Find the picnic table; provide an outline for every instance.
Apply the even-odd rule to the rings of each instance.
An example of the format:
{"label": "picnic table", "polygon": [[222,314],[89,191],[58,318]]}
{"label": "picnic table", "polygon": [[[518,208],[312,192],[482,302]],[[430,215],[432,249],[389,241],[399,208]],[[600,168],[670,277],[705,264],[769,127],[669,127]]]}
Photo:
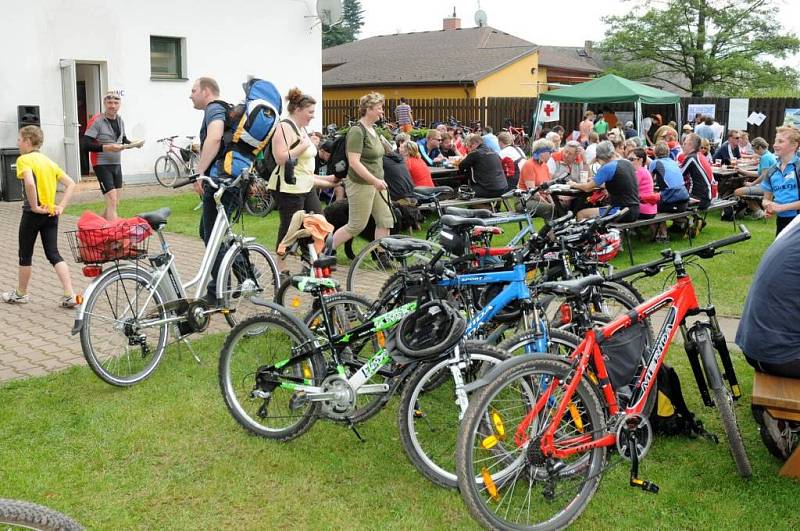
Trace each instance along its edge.
{"label": "picnic table", "polygon": [[461,185],[467,183],[466,176],[458,173],[458,169],[454,167],[435,166],[430,168],[431,175],[435,185],[440,186],[446,185],[456,188]]}

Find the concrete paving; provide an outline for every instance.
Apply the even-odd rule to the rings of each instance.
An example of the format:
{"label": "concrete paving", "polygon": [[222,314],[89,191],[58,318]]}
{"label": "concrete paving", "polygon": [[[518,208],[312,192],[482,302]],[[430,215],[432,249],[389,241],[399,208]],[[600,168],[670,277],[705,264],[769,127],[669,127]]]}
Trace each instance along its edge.
{"label": "concrete paving", "polygon": [[[45,258],[41,245],[37,242],[33,260],[33,274],[29,289],[31,302],[24,305],[0,304],[0,381],[41,375],[75,365],[85,364],[78,337],[70,335],[75,311],[59,308],[61,288],[51,267]],[[4,251],[0,253],[0,292],[9,290],[17,286],[18,244],[18,229],[21,212],[21,202],[0,202],[0,241]],[[177,258],[177,265],[182,278],[189,279],[195,272],[203,252],[203,243],[198,239],[170,233],[168,239]],[[75,229],[76,217],[64,215],[60,219],[59,249],[69,267],[76,292],[82,292],[89,280],[81,274],[81,266],[73,260],[64,232]],[[125,197],[141,197],[175,193],[156,184],[125,187]],[[89,202],[102,200],[96,181],[85,181],[80,184],[73,202]],[[729,342],[734,337],[738,320],[724,317],[721,322]],[[347,268],[341,268],[335,275],[343,283]],[[224,331],[225,326],[218,322],[211,330]]]}

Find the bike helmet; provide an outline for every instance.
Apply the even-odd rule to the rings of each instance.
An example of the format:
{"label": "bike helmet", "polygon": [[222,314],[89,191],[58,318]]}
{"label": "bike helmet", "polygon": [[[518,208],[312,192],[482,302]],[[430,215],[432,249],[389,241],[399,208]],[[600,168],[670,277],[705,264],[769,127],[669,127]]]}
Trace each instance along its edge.
{"label": "bike helmet", "polygon": [[458,199],[465,200],[469,200],[474,198],[476,194],[474,190],[468,185],[462,185],[458,187],[457,195]]}
{"label": "bike helmet", "polygon": [[397,327],[395,337],[397,349],[400,353],[412,358],[425,358],[441,354],[451,349],[461,340],[466,328],[466,320],[450,305],[438,300],[423,303],[412,313],[403,318]]}
{"label": "bike helmet", "polygon": [[621,236],[619,231],[615,229],[609,229],[606,233],[599,236],[600,242],[596,244],[592,251],[592,252],[600,262],[608,262],[618,255],[621,248],[622,242]]}

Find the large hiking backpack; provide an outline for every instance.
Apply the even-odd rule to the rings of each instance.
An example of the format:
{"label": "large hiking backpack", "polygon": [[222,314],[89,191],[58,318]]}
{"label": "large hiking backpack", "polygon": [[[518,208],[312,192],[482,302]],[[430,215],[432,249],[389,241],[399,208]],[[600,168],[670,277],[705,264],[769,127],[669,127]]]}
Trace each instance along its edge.
{"label": "large hiking backpack", "polygon": [[228,110],[222,142],[222,153],[217,163],[219,175],[237,176],[251,165],[259,154],[267,148],[277,125],[282,109],[281,97],[277,89],[271,82],[253,78],[245,84],[245,100],[240,104],[233,106],[224,102],[215,101],[225,105]]}

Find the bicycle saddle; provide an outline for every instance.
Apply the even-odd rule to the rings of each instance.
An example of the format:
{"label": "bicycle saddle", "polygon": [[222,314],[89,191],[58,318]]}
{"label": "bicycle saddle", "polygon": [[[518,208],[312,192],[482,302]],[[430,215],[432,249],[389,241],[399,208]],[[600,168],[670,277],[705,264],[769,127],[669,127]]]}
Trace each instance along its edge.
{"label": "bicycle saddle", "polygon": [[312,267],[319,268],[334,267],[337,263],[337,256],[320,256],[312,263]]}
{"label": "bicycle saddle", "polygon": [[137,214],[137,216],[145,220],[155,231],[167,223],[167,219],[171,214],[171,210],[168,206],[155,211]]}
{"label": "bicycle saddle", "polygon": [[429,242],[422,240],[410,238],[406,239],[391,238],[389,237],[380,239],[380,246],[382,247],[391,253],[402,253],[416,251],[431,252],[433,248]]}
{"label": "bicycle saddle", "polygon": [[460,227],[464,227],[485,226],[486,224],[483,219],[462,217],[448,214],[441,217],[441,223],[445,226],[453,228]]}
{"label": "bicycle saddle", "polygon": [[437,196],[443,194],[448,193],[453,194],[454,190],[448,186],[436,186],[432,187],[416,187],[413,189],[414,193],[422,196],[429,197]]}
{"label": "bicycle saddle", "polygon": [[445,213],[456,216],[468,218],[476,218],[485,219],[494,217],[493,212],[487,209],[474,209],[455,207],[449,206],[444,209]]}
{"label": "bicycle saddle", "polygon": [[587,288],[591,286],[596,286],[601,284],[605,281],[604,277],[597,275],[590,275],[582,278],[569,280],[545,282],[535,285],[535,291],[542,293],[551,293],[559,295],[567,295],[578,296]]}

